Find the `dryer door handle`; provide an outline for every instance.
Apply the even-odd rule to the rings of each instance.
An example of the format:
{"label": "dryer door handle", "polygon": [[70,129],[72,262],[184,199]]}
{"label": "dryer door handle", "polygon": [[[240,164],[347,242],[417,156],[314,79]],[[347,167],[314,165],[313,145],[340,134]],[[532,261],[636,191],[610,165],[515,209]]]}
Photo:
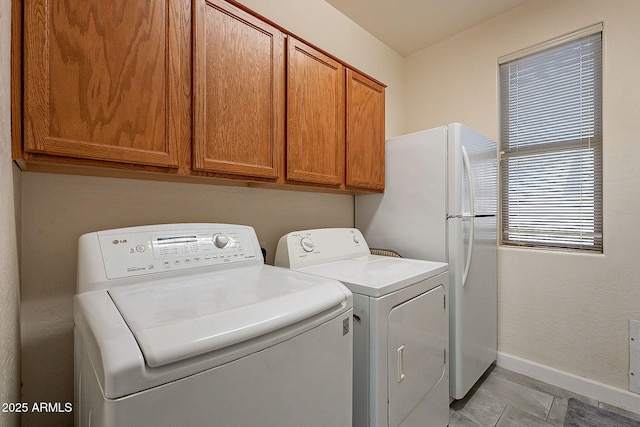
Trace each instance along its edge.
{"label": "dryer door handle", "polygon": [[404,369],[404,352],[405,346],[403,345],[397,349],[397,367],[398,379],[398,383],[400,383],[404,380],[405,376]]}

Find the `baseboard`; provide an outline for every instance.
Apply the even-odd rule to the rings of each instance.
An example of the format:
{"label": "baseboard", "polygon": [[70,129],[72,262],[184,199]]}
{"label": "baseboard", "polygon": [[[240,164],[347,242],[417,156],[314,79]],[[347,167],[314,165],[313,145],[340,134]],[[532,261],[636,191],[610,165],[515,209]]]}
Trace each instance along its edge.
{"label": "baseboard", "polygon": [[497,366],[547,383],[602,402],[636,413],[640,413],[640,395],[631,392],[626,390],[620,389],[566,372],[562,371],[505,353],[498,352],[497,362]]}

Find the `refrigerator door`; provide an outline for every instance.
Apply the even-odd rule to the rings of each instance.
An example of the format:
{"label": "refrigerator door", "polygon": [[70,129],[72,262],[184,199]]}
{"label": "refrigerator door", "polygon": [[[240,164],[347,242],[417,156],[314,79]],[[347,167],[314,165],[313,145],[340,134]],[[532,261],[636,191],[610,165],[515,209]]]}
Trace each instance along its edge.
{"label": "refrigerator door", "polygon": [[451,299],[450,322],[451,333],[450,356],[450,394],[457,399],[462,398],[477,381],[496,358],[497,348],[497,250],[496,234],[497,156],[496,146],[493,141],[460,124],[453,124],[449,126],[448,151],[449,164],[448,185],[448,261],[450,265],[450,291]]}
{"label": "refrigerator door", "polygon": [[[449,184],[448,215],[496,215],[497,209],[497,152],[496,143],[487,137],[459,123],[455,123],[448,126],[448,151],[449,165],[448,178]],[[465,153],[469,163],[469,169],[465,171],[466,167],[463,153]],[[469,188],[469,177],[473,188]],[[472,198],[474,202],[473,206],[469,205]]]}
{"label": "refrigerator door", "polygon": [[[497,256],[495,236],[496,221],[494,216],[465,220],[458,218],[447,220],[450,240],[449,254],[450,278],[450,393],[454,399],[462,399],[491,364],[497,359]],[[465,268],[471,254],[471,260],[465,281]],[[470,240],[472,226],[474,239]]]}
{"label": "refrigerator door", "polygon": [[362,195],[356,197],[356,227],[362,231],[370,247],[394,250],[404,257],[433,261],[446,262],[446,176],[446,127],[441,127],[386,140],[385,191],[383,195]]}

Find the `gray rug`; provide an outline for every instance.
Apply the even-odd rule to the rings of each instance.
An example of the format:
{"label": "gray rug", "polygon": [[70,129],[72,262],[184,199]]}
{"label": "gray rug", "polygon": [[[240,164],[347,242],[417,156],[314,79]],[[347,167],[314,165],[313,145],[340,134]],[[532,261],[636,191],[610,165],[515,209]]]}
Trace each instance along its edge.
{"label": "gray rug", "polygon": [[604,409],[592,406],[571,398],[568,402],[568,407],[565,418],[564,427],[640,427],[640,421],[636,421]]}

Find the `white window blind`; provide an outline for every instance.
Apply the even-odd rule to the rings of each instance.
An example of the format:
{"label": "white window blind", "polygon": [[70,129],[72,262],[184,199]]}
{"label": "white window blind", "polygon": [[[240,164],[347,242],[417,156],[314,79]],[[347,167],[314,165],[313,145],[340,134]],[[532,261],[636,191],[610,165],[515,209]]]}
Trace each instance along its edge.
{"label": "white window blind", "polygon": [[602,49],[602,32],[598,31],[500,64],[500,149],[502,242],[506,245],[571,249],[602,252]]}

